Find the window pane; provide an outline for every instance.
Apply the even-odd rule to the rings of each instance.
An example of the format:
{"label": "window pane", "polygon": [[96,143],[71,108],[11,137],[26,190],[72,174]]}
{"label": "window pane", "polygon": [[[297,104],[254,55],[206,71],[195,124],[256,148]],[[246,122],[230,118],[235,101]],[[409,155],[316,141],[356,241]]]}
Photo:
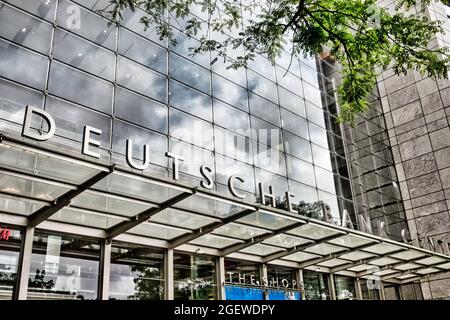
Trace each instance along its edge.
{"label": "window pane", "polygon": [[[199,46],[201,43],[192,37],[190,38],[183,33],[179,31],[174,29],[174,36],[177,43],[176,45],[169,44],[170,50],[179,54],[182,56],[199,64],[206,68],[210,68],[210,63],[209,52],[192,56],[192,51],[188,48],[194,48]],[[198,32],[201,33],[201,31]]]}
{"label": "window pane", "polygon": [[25,10],[26,11],[36,15],[40,17],[53,22],[57,0],[36,0],[32,1],[14,0],[8,0],[8,2]]}
{"label": "window pane", "polygon": [[257,141],[260,143],[267,145],[271,147],[283,151],[283,145],[281,131],[279,128],[269,123],[259,119],[251,116],[251,129],[252,139]]}
{"label": "window pane", "polygon": [[66,66],[60,63],[53,61],[50,69],[49,88],[49,92],[72,101],[106,113],[112,113],[113,84],[109,83],[77,70]]}
{"label": "window pane", "polygon": [[241,134],[248,136],[249,134],[250,124],[249,117],[247,113],[243,112],[238,109],[219,101],[220,100],[214,100],[214,122],[219,125],[226,128]]}
{"label": "window pane", "polygon": [[149,28],[145,29],[145,26],[140,22],[141,18],[146,15],[144,11],[138,8],[134,12],[128,8],[122,13],[123,18],[120,24],[127,28],[143,36],[148,39],[149,39],[162,46],[167,47],[166,40],[161,40],[159,36],[156,31],[156,26],[149,25]]}
{"label": "window pane", "polygon": [[213,93],[215,97],[224,101],[234,106],[247,112],[248,110],[248,102],[247,91],[231,82],[226,80],[223,78],[213,74]]}
{"label": "window pane", "polygon": [[175,81],[171,80],[170,85],[169,101],[170,105],[177,108],[189,113],[197,116],[211,122],[212,120],[212,102],[210,97],[195,90],[194,90]]}
{"label": "window pane", "polygon": [[167,140],[166,136],[147,130],[135,126],[119,120],[114,120],[113,143],[113,151],[120,154],[125,155],[126,149],[126,140],[130,138],[133,142],[133,158],[143,161],[144,152],[144,145],[146,144],[150,145],[152,155],[150,158],[150,162],[162,166],[166,167],[167,163],[165,155],[167,148]]}
{"label": "window pane", "polygon": [[185,113],[171,108],[169,118],[170,122],[169,133],[172,137],[177,138],[186,142],[212,150],[214,145],[213,138],[213,129],[212,124],[189,115]]}
{"label": "window pane", "polygon": [[283,153],[277,150],[264,145],[255,143],[253,146],[253,150],[255,165],[259,167],[281,175],[286,175],[286,169],[285,158]]}
{"label": "window pane", "polygon": [[45,83],[47,74],[48,62],[48,58],[42,56],[27,50],[23,49],[18,46],[0,39],[0,76],[5,77],[36,88],[43,90],[45,89]]}
{"label": "window pane", "polygon": [[2,21],[2,27],[0,30],[0,35],[5,38],[14,42],[38,51],[45,54],[48,54],[50,50],[51,39],[53,26],[50,24],[35,18],[8,5],[0,5],[0,21]]}
{"label": "window pane", "polygon": [[283,69],[277,66],[276,71],[277,69],[277,76],[278,84],[287,89],[291,91],[291,92],[300,96],[303,96],[302,83],[301,79],[295,76],[291,73],[287,72]]}
{"label": "window pane", "polygon": [[210,73],[209,71],[182,58],[175,54],[170,54],[169,59],[169,73],[171,77],[195,88],[199,90],[208,94],[210,93]]}
{"label": "window pane", "polygon": [[167,73],[167,49],[161,47],[122,28],[119,33],[119,42],[118,47],[119,53],[150,68],[165,74]]}
{"label": "window pane", "polygon": [[163,251],[133,244],[119,243],[114,242],[112,246],[110,278],[109,287],[109,298],[113,300],[164,300],[164,255]]}
{"label": "window pane", "polygon": [[216,176],[217,182],[227,186],[228,180],[231,175],[237,176],[243,179],[245,181],[242,183],[236,183],[236,188],[245,191],[253,193],[255,192],[255,187],[253,167],[247,164],[242,163],[233,159],[228,158],[218,155],[217,154],[215,158],[216,162]]}
{"label": "window pane", "polygon": [[304,100],[300,97],[281,87],[278,87],[280,105],[290,111],[303,117],[306,117],[305,104]]}
{"label": "window pane", "polygon": [[254,72],[250,70],[247,71],[248,79],[248,89],[266,98],[274,103],[278,103],[277,91],[275,83],[270,81]]}
{"label": "window pane", "polygon": [[118,60],[117,79],[117,83],[128,88],[165,103],[167,102],[167,79],[166,77],[132,61],[120,56]]}
{"label": "window pane", "polygon": [[323,273],[315,272],[313,271],[303,270],[304,288],[304,300],[331,300],[328,286],[328,282],[327,275]]}
{"label": "window pane", "polygon": [[110,150],[110,144],[111,122],[111,117],[79,106],[74,105],[59,99],[49,96],[46,105],[46,111],[50,113],[54,119],[56,124],[56,134],[61,136],[81,142],[83,138],[84,125],[88,125],[101,130],[103,134],[95,136],[95,139],[101,142],[100,148]]}
{"label": "window pane", "polygon": [[238,134],[235,132],[226,130],[219,127],[215,125],[214,131],[215,151],[230,158],[236,159],[240,161],[252,164],[253,162],[251,142],[250,139]]}
{"label": "window pane", "polygon": [[98,241],[73,236],[59,235],[55,235],[37,231],[34,237],[27,298],[31,300],[43,299],[72,300],[93,300],[98,298],[98,285],[100,250],[100,245]]}
{"label": "window pane", "polygon": [[16,289],[17,278],[17,274],[19,263],[19,255],[21,248],[22,235],[20,230],[2,225],[0,227],[0,232],[2,236],[2,240],[0,242],[0,254],[1,276],[0,283],[1,293],[0,300],[12,300],[13,294]]}
{"label": "window pane", "polygon": [[282,108],[281,113],[283,128],[295,134],[300,137],[308,140],[309,138],[307,123],[305,119],[294,114]]}
{"label": "window pane", "polygon": [[114,80],[115,56],[111,51],[109,51],[59,29],[56,29],[53,48],[53,53],[54,58],[62,61],[73,66],[89,72],[106,79],[112,81]]}
{"label": "window pane", "polygon": [[305,95],[305,99],[309,101],[318,106],[322,106],[321,99],[321,95],[320,90],[316,88],[305,82],[303,84]]}
{"label": "window pane", "polygon": [[298,159],[291,156],[287,156],[288,176],[291,178],[309,185],[311,186],[315,186],[315,181],[313,167],[312,165],[308,163]]}
{"label": "window pane", "polygon": [[308,162],[312,162],[311,149],[310,142],[294,135],[289,133],[290,132],[283,131],[283,135],[285,142],[285,148],[286,152],[299,158]]}
{"label": "window pane", "polygon": [[41,108],[43,105],[44,97],[41,92],[35,91],[11,82],[1,79],[0,80],[0,118],[13,122],[22,124],[23,122],[26,106],[30,105]]}
{"label": "window pane", "polygon": [[265,99],[260,97],[257,95],[250,93],[249,98],[250,112],[254,115],[279,127],[280,127],[280,118],[279,107]]}
{"label": "window pane", "polygon": [[[114,24],[108,27],[108,20],[102,19],[99,15],[87,10],[76,4],[70,1],[64,0],[59,1],[57,18],[56,21],[59,26],[90,40],[111,50],[116,50],[116,35],[117,29]],[[77,17],[78,9],[80,14],[79,18]]]}
{"label": "window pane", "polygon": [[216,281],[215,258],[211,257],[197,255],[193,256],[185,254],[174,254],[174,300],[214,300],[216,297],[217,285]]}
{"label": "window pane", "polygon": [[116,90],[115,101],[115,115],[120,118],[150,129],[163,133],[167,133],[167,124],[168,110],[167,106],[122,88],[118,87]]}
{"label": "window pane", "polygon": [[247,87],[247,79],[246,75],[245,68],[237,68],[239,69],[228,68],[230,63],[229,62],[225,62],[224,63],[223,58],[218,57],[216,62],[212,65],[212,69],[216,74],[220,75],[225,78],[232,81],[237,84],[243,87]]}

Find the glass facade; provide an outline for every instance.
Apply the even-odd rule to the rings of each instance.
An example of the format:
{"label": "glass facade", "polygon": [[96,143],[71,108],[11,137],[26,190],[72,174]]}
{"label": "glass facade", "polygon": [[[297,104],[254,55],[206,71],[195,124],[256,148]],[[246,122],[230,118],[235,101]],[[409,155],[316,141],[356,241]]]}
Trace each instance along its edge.
{"label": "glass facade", "polygon": [[91,240],[81,237],[49,234],[45,232],[37,232],[34,237],[28,288],[28,299],[41,300],[66,299],[89,300],[98,299],[98,285],[99,271],[100,249],[99,241]]}
{"label": "glass facade", "polygon": [[215,258],[211,257],[183,254],[174,254],[174,300],[213,300],[217,298],[217,286],[215,264]]}
{"label": "glass facade", "polygon": [[0,228],[0,269],[0,300],[11,300],[17,285],[17,274],[19,263],[19,256],[22,236],[21,231],[11,227],[2,225]]}
{"label": "glass facade", "polygon": [[153,249],[148,247],[123,243],[115,243],[112,247],[111,265],[109,289],[110,293],[110,299],[119,300],[160,300],[164,299],[164,252],[160,249]]}
{"label": "glass facade", "polygon": [[[372,260],[379,256],[387,255],[393,268],[426,254],[407,248],[414,256],[392,256],[406,248],[399,243],[377,244],[383,240],[344,233],[339,227],[346,209],[354,226],[359,226],[358,215],[368,216],[375,234],[379,229],[379,221],[386,222],[391,238],[401,240],[401,231],[406,225],[390,149],[380,108],[375,108],[352,128],[341,125],[335,120],[338,109],[334,93],[335,67],[324,59],[313,57],[293,58],[285,52],[272,64],[265,57],[257,55],[247,68],[232,70],[215,58],[214,52],[191,57],[187,48],[199,42],[195,37],[188,38],[181,30],[186,21],[170,20],[179,45],[175,46],[160,39],[152,27],[145,30],[139,20],[145,13],[140,9],[125,12],[120,24],[111,24],[98,13],[109,1],[65,0],[0,0],[0,207],[4,219],[14,217],[8,241],[0,229],[1,298],[39,299],[192,300],[226,299],[224,287],[235,296],[245,296],[246,292],[236,292],[234,284],[252,287],[252,297],[260,299],[294,299],[320,300],[356,298],[355,280],[373,267]],[[4,145],[3,136],[21,137],[27,105],[50,115],[55,121],[56,132],[52,138],[38,143],[23,138],[19,144]],[[46,134],[50,125],[34,114],[29,129],[36,134]],[[87,128],[93,128],[90,148],[98,157],[85,154]],[[29,287],[18,291],[17,282],[22,273],[27,277]],[[28,242],[22,238],[28,224],[36,228]],[[375,299],[378,295],[361,286],[362,298]],[[205,14],[195,9],[191,15],[206,21]],[[19,273],[22,261],[30,262],[30,269]],[[24,247],[31,248],[30,256],[20,256]],[[355,277],[338,275],[340,267]],[[334,273],[334,293],[327,273]],[[170,154],[180,156],[178,167]],[[144,170],[138,170],[135,164],[144,164]],[[239,47],[231,56],[239,55]],[[117,167],[109,173],[112,163]]]}
{"label": "glass facade", "polygon": [[328,276],[325,274],[317,272],[304,270],[303,273],[305,300],[330,300],[331,296],[329,290]]}

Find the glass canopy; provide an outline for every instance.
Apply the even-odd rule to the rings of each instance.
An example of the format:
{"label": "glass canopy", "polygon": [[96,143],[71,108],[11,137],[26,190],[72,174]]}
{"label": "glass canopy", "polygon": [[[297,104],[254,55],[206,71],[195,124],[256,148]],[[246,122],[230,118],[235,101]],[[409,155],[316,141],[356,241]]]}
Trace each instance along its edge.
{"label": "glass canopy", "polygon": [[5,219],[11,218],[12,223],[19,223],[12,217],[21,217],[24,226],[34,221],[37,228],[46,228],[42,221],[50,221],[67,226],[77,226],[76,231],[98,229],[108,237],[131,236],[135,241],[160,246],[177,249],[186,244],[199,250],[203,248],[213,255],[235,257],[240,254],[255,262],[302,267],[358,277],[378,276],[384,281],[403,283],[431,274],[450,270],[450,257],[445,255],[354,230],[343,228],[327,222],[309,218],[278,209],[229,197],[203,188],[187,186],[170,179],[164,180],[117,165],[112,169],[110,164],[89,160],[72,154],[56,153],[42,145],[25,143],[4,136],[0,144],[0,210]]}

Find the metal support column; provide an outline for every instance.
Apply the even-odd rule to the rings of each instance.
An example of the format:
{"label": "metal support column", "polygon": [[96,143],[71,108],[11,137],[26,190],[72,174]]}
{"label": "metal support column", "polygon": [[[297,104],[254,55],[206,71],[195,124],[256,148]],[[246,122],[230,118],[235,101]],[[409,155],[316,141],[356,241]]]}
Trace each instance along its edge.
{"label": "metal support column", "polygon": [[[268,277],[267,266],[266,264],[262,264],[261,266],[260,264],[260,275],[262,280],[262,284],[266,289],[269,285],[269,281]],[[263,294],[263,300],[267,300],[269,299],[268,295],[268,291],[265,290]]]}
{"label": "metal support column", "polygon": [[26,300],[27,298],[29,275],[31,265],[32,251],[33,242],[35,227],[27,227],[22,241],[21,250],[20,254],[17,275],[17,286],[13,298],[15,300]]}
{"label": "metal support column", "polygon": [[168,249],[165,254],[164,267],[165,280],[164,293],[165,300],[174,300],[174,272],[173,253],[174,255],[173,249]]}
{"label": "metal support column", "polygon": [[384,286],[383,282],[380,281],[380,291],[379,289],[380,295],[380,299],[382,300],[386,300],[385,289],[384,291]]}
{"label": "metal support column", "polygon": [[99,293],[99,300],[109,300],[109,290],[110,276],[111,254],[111,243],[107,241],[103,241],[101,251],[100,270]]}
{"label": "metal support column", "polygon": [[331,272],[329,275],[329,281],[330,295],[330,299],[333,300],[337,300],[336,295],[336,290],[335,285],[334,276]]}
{"label": "metal support column", "polygon": [[224,257],[218,257],[216,261],[217,282],[218,294],[218,300],[226,300],[225,287],[225,268]]}
{"label": "metal support column", "polygon": [[357,300],[364,300],[363,298],[361,286],[361,282],[360,278],[356,278],[355,281],[356,296]]}
{"label": "metal support column", "polygon": [[301,292],[301,299],[304,300],[305,300],[304,294],[305,290],[304,291],[305,286],[304,285],[303,270],[301,269],[297,269],[296,277],[297,277],[298,288]]}

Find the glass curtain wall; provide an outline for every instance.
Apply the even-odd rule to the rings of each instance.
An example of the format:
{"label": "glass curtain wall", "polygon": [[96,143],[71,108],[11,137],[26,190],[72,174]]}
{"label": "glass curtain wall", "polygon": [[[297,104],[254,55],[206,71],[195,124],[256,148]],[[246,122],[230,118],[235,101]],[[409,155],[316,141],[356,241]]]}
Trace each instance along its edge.
{"label": "glass curtain wall", "polygon": [[335,275],[334,278],[336,295],[336,299],[339,300],[352,300],[356,299],[355,279],[350,277]]}
{"label": "glass curtain wall", "polygon": [[16,289],[16,284],[20,249],[21,251],[21,245],[22,235],[21,231],[12,227],[1,225],[0,228],[0,300],[11,300]]}
{"label": "glass curtain wall", "polygon": [[307,270],[303,270],[304,292],[304,300],[331,300],[329,289],[328,278],[327,274]]}
{"label": "glass curtain wall", "polygon": [[99,261],[100,257],[100,245],[98,240],[91,240],[83,237],[53,234],[41,231],[36,231],[34,236],[29,277],[28,292],[27,299],[32,300],[93,300],[98,298]]}
{"label": "glass curtain wall", "polygon": [[207,256],[192,255],[177,253],[174,256],[174,300],[215,300],[217,297],[216,262],[216,258]]}
{"label": "glass curtain wall", "polygon": [[164,251],[160,249],[155,249],[139,245],[114,242],[112,248],[110,274],[110,283],[109,287],[110,293],[110,299],[119,300],[164,300]]}
{"label": "glass curtain wall", "polygon": [[372,286],[372,285],[371,281],[367,281],[361,278],[360,283],[361,291],[363,300],[379,300],[381,299],[380,290]]}

